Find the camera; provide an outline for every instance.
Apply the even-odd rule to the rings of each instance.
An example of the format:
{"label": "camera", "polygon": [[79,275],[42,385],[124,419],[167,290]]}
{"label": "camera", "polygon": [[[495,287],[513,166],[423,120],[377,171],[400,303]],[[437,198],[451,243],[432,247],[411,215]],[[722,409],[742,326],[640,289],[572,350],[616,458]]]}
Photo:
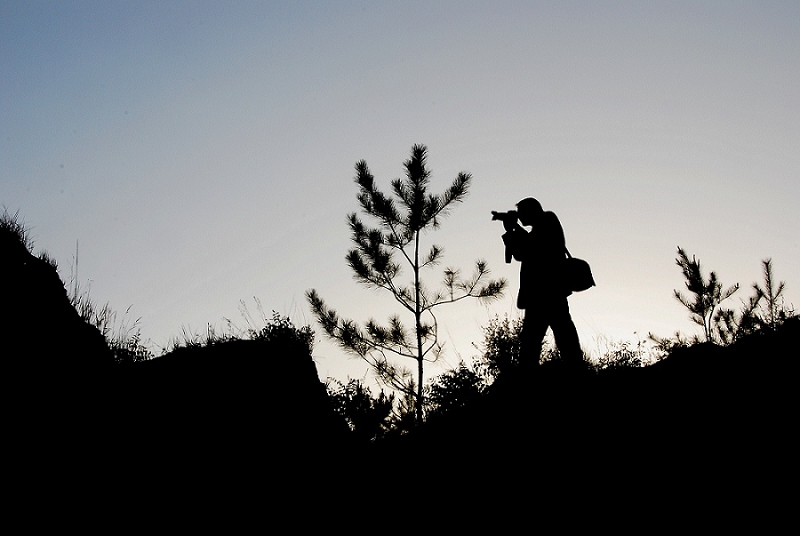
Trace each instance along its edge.
{"label": "camera", "polygon": [[517,211],[500,212],[496,211],[492,211],[492,220],[509,221],[516,222],[518,218],[518,214]]}
{"label": "camera", "polygon": [[[492,220],[498,220],[504,222],[506,229],[509,230],[510,228],[510,224],[515,224],[518,219],[518,215],[517,211],[500,212],[496,211],[492,211]],[[506,246],[505,255],[505,261],[507,264],[511,263],[512,258],[512,254],[510,249]]]}

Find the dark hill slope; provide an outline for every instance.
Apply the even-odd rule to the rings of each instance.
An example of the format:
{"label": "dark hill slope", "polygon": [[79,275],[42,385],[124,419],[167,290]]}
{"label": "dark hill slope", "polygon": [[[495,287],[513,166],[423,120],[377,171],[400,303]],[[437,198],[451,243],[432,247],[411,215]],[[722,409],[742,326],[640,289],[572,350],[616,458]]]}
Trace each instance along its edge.
{"label": "dark hill slope", "polygon": [[[151,361],[123,366],[117,364],[101,333],[83,320],[71,303],[54,264],[44,256],[34,256],[22,226],[6,215],[0,222],[0,279],[6,286],[5,300],[0,310],[0,329],[3,336],[3,392],[8,401],[4,437],[9,460],[31,483],[71,481],[70,475],[79,478],[167,474],[179,467],[187,474],[202,475],[204,470],[230,471],[263,463],[300,474],[319,470],[318,453],[348,439],[344,422],[334,414],[307,347],[275,340],[231,341],[202,347],[182,348]],[[290,457],[292,463],[279,464]]]}
{"label": "dark hill slope", "polygon": [[20,231],[11,229],[5,217],[0,224],[0,282],[4,284],[3,302],[0,306],[0,332],[3,336],[3,365],[17,376],[17,381],[32,376],[72,374],[76,376],[114,367],[113,356],[100,332],[82,319],[69,300],[67,292],[54,264],[31,253]]}
{"label": "dark hill slope", "polygon": [[457,489],[490,489],[495,494],[516,494],[509,482],[571,494],[609,494],[617,490],[665,491],[674,488],[684,494],[715,492],[767,495],[775,491],[775,475],[788,475],[796,465],[797,379],[800,319],[788,320],[778,332],[753,336],[727,348],[703,344],[680,350],[657,364],[644,368],[610,370],[597,375],[574,377],[553,366],[544,368],[532,378],[508,378],[497,382],[482,400],[445,420],[430,422],[410,435],[378,445],[372,453],[379,460],[404,452],[421,454],[420,470]]}
{"label": "dark hill slope", "polygon": [[200,348],[183,348],[152,360],[84,374],[79,380],[68,374],[62,383],[29,383],[23,399],[14,399],[7,435],[12,450],[7,454],[24,480],[19,489],[33,492],[43,485],[52,492],[62,496],[77,484],[91,489],[91,496],[104,489],[113,495],[101,499],[124,500],[134,497],[163,498],[167,496],[223,498],[229,493],[242,494],[253,482],[295,490],[323,481],[337,452],[348,452],[349,432],[343,420],[334,412],[309,352],[290,345],[254,340],[236,340]]}

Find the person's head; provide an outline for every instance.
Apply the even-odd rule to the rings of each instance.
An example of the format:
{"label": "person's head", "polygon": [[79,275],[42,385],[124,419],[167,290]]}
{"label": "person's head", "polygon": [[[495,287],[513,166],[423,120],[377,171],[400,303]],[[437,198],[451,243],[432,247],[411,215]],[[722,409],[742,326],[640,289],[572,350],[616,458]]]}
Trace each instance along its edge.
{"label": "person's head", "polygon": [[518,202],[516,206],[519,220],[522,225],[532,225],[540,217],[543,212],[542,206],[536,198],[529,197]]}

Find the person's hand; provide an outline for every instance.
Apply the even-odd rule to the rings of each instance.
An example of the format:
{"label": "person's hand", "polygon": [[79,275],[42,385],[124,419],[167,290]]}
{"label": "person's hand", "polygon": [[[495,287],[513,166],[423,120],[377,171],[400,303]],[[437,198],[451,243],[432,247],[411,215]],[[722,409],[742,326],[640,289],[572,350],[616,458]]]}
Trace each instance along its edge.
{"label": "person's hand", "polygon": [[517,227],[517,223],[518,217],[516,211],[509,211],[503,219],[502,221],[506,231],[511,231]]}

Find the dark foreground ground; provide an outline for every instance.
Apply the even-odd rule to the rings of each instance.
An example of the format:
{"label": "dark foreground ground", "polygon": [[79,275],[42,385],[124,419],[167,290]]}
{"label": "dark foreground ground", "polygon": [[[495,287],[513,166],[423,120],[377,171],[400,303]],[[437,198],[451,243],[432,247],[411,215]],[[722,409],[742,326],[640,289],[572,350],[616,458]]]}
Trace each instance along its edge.
{"label": "dark foreground ground", "polygon": [[[53,264],[32,255],[16,233],[0,230],[0,281],[7,283],[0,318],[3,337],[3,479],[8,527],[73,529],[104,533],[197,529],[229,534],[240,520],[256,521],[258,528],[294,532],[313,524],[356,531],[418,531],[436,520],[448,531],[476,528],[486,521],[491,532],[592,530],[598,511],[637,533],[661,531],[671,523],[676,530],[721,531],[722,526],[766,534],[780,521],[782,532],[796,524],[799,319],[789,319],[778,332],[752,336],[732,346],[694,345],[648,368],[610,370],[597,375],[573,375],[549,365],[533,377],[501,377],[479,401],[402,436],[374,443],[357,443],[333,410],[307,348],[263,341],[232,341],[200,348],[184,348],[152,360],[124,367],[115,363],[101,334],[78,317]],[[543,527],[542,517],[557,517],[558,525]],[[524,525],[503,526],[509,519],[524,519]]]}
{"label": "dark foreground ground", "polygon": [[94,372],[48,374],[41,371],[5,380],[16,396],[10,400],[6,423],[7,469],[20,492],[40,499],[74,499],[78,489],[91,502],[139,500],[143,497],[226,501],[271,489],[284,498],[342,498],[348,494],[419,493],[486,501],[547,497],[637,500],[666,496],[686,498],[687,505],[703,498],[768,499],[776,508],[790,496],[779,492],[797,476],[797,321],[790,321],[780,332],[753,338],[728,348],[702,344],[680,351],[652,367],[614,370],[595,375],[573,376],[552,365],[534,377],[500,378],[483,400],[404,436],[370,444],[355,444],[343,422],[333,412],[310,355],[258,341],[235,341],[205,348],[184,349],[144,363]]}

